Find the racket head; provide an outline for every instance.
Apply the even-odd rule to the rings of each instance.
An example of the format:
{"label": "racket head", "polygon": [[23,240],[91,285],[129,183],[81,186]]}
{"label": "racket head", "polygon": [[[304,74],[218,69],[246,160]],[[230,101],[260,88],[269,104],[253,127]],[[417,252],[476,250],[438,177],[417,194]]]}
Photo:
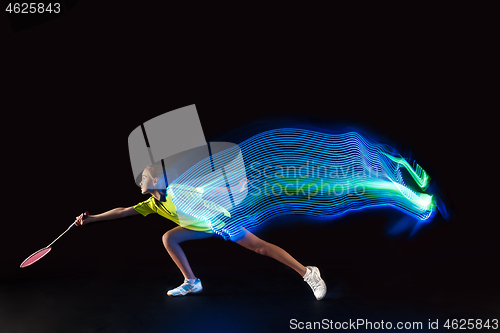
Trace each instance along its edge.
{"label": "racket head", "polygon": [[50,247],[48,248],[44,248],[34,253],[27,258],[21,263],[20,268],[23,268],[28,266],[34,263],[39,260],[44,256],[50,252],[51,248]]}

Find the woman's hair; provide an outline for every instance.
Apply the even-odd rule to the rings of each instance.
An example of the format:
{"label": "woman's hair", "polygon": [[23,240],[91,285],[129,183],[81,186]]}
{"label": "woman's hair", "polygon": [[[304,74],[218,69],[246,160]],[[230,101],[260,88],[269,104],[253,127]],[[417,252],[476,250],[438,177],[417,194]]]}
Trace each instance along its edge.
{"label": "woman's hair", "polygon": [[145,168],[148,169],[150,173],[153,178],[158,177],[160,177],[163,173],[163,168],[161,164],[162,163],[155,163]]}

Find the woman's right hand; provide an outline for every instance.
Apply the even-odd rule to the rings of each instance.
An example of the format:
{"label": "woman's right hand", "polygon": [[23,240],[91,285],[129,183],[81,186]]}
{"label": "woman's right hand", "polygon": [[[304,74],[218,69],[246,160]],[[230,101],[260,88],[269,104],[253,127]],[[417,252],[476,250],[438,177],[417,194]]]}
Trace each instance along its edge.
{"label": "woman's right hand", "polygon": [[82,214],[76,217],[74,222],[76,226],[81,226],[85,224],[89,223],[92,218],[90,215],[86,216],[84,220],[84,213],[82,213]]}

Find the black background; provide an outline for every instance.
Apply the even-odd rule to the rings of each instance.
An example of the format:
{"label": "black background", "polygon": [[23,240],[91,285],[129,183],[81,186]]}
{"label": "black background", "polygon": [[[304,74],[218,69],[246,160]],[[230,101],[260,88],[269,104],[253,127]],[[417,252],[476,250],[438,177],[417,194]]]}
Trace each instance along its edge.
{"label": "black background", "polygon": [[[287,330],[290,317],[304,320],[372,318],[376,320],[405,320],[409,318],[498,318],[497,224],[490,200],[495,178],[494,155],[488,145],[495,141],[489,126],[496,120],[485,98],[491,90],[484,83],[488,73],[464,51],[472,46],[456,26],[445,25],[427,34],[420,30],[405,35],[389,25],[382,33],[352,23],[341,30],[328,19],[306,24],[290,18],[285,24],[273,24],[256,38],[256,22],[248,17],[237,31],[221,21],[191,29],[183,44],[177,44],[179,26],[170,21],[162,34],[145,38],[133,34],[130,20],[124,17],[111,20],[102,10],[94,22],[107,23],[121,32],[118,37],[85,38],[75,43],[51,40],[28,45],[7,64],[14,65],[14,74],[5,79],[4,172],[8,186],[0,253],[2,297],[2,323],[12,331],[101,331],[159,331],[163,324],[171,330],[196,329]],[[256,255],[232,243],[213,238],[183,244],[194,271],[204,282],[206,296],[192,296],[174,303],[163,292],[181,283],[182,277],[162,246],[161,235],[175,225],[157,216],[135,217],[91,225],[72,230],[55,244],[51,253],[33,266],[21,270],[18,265],[33,252],[47,245],[85,209],[93,214],[144,200],[133,180],[126,141],[131,130],[157,115],[191,104],[196,104],[207,141],[240,141],[265,129],[298,125],[339,130],[349,126],[362,129],[414,158],[436,181],[452,214],[449,223],[438,216],[412,239],[386,236],[387,224],[398,216],[393,211],[380,209],[351,213],[333,221],[317,223],[295,216],[269,221],[256,235],[284,248],[304,264],[319,266],[332,295],[317,303],[304,285],[297,289],[295,273],[275,261]],[[60,33],[62,29],[84,31],[85,6],[76,5],[79,17],[69,21],[69,15],[35,29]]]}

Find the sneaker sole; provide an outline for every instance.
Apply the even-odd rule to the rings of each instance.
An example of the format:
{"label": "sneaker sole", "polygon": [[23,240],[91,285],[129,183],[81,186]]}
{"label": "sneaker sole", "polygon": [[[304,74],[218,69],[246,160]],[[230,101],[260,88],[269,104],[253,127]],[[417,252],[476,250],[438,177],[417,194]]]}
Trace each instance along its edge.
{"label": "sneaker sole", "polygon": [[326,295],[327,289],[326,284],[323,280],[323,282],[325,293],[319,298],[317,298],[318,301],[324,298]]}
{"label": "sneaker sole", "polygon": [[193,292],[188,293],[183,295],[182,294],[176,295],[171,295],[167,293],[167,296],[172,297],[178,297],[187,296],[191,294],[196,294],[202,292],[203,289]]}

